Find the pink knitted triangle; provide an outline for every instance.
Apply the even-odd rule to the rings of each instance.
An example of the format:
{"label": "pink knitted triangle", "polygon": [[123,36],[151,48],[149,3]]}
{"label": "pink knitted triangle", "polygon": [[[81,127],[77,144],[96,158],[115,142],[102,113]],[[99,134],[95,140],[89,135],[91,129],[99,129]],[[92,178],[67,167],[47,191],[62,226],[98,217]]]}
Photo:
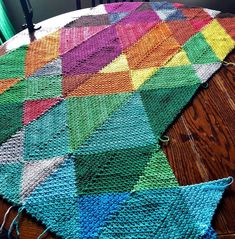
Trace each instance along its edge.
{"label": "pink knitted triangle", "polygon": [[193,20],[190,21],[192,25],[195,29],[195,30],[199,31],[206,25],[211,21],[211,18],[206,18],[208,19]]}
{"label": "pink knitted triangle", "polygon": [[66,28],[62,29],[61,33],[60,46],[60,53],[63,54],[67,52],[77,46],[83,42],[96,34],[104,29],[108,27],[109,26],[87,26],[83,27],[75,28],[76,27]]}
{"label": "pink knitted triangle", "polygon": [[153,22],[142,23],[130,24],[121,24],[117,25],[116,29],[121,42],[122,48],[123,49],[125,49],[130,46],[135,42],[149,31],[149,30],[157,23],[153,21]]}

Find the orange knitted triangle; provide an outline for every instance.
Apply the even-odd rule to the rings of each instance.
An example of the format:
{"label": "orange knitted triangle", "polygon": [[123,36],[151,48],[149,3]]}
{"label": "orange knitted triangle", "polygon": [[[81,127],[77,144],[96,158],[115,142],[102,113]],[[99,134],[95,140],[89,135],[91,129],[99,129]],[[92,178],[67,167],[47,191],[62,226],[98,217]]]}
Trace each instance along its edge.
{"label": "orange knitted triangle", "polygon": [[5,80],[1,80],[0,83],[0,94],[4,93],[4,92],[14,85],[21,80],[19,79],[9,79]]}

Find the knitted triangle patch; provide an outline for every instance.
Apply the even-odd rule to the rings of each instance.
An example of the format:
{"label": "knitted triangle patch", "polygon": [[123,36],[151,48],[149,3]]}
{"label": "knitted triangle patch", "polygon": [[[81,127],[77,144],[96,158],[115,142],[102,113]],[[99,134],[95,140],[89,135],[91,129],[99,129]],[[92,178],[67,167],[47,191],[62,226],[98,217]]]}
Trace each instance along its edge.
{"label": "knitted triangle patch", "polygon": [[203,84],[220,68],[224,59],[235,47],[235,18],[221,18],[218,11],[200,8],[188,8],[183,5],[164,2],[125,2],[106,4],[90,9],[90,14],[80,17],[45,37],[23,46],[0,57],[0,196],[20,207],[19,212],[25,210],[58,236],[65,239],[153,239],[183,238],[208,239],[216,238],[216,234],[211,226],[212,217],[225,189],[233,182],[231,177],[194,185],[180,186],[166,157],[159,143],[162,136]]}
{"label": "knitted triangle patch", "polygon": [[52,99],[34,100],[30,101],[26,101],[24,105],[24,117],[23,122],[24,120],[24,125],[26,125],[32,121],[36,119],[42,115],[48,110],[60,101],[60,98],[52,98]]}

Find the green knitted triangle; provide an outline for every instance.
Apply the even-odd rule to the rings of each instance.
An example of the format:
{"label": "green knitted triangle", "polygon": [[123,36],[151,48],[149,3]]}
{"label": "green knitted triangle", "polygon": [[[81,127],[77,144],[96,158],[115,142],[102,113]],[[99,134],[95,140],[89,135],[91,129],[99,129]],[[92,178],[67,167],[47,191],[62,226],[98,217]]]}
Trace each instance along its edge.
{"label": "green knitted triangle", "polygon": [[73,150],[78,148],[93,132],[97,128],[114,112],[132,95],[129,93],[124,93],[122,94],[105,95],[82,97],[74,97],[67,99],[68,111],[68,122],[70,130],[70,145]]}
{"label": "green knitted triangle", "polygon": [[22,120],[23,108],[23,104],[21,103],[10,103],[7,105],[0,103],[0,144],[1,144],[11,137],[14,134],[22,127]]}
{"label": "green knitted triangle", "polygon": [[25,80],[21,80],[12,87],[11,87],[6,91],[2,94],[0,96],[0,104],[17,103],[25,102],[24,101],[26,97],[27,91],[27,81]]}
{"label": "green knitted triangle", "polygon": [[29,100],[42,99],[49,98],[53,98],[62,96],[62,76],[58,75],[48,75],[50,76],[45,76],[31,77],[27,79],[27,99]]}
{"label": "green knitted triangle", "polygon": [[163,67],[161,68],[148,80],[145,83],[140,89],[140,91],[152,89],[169,88],[180,87],[194,85],[200,83],[200,80],[197,75],[195,71],[191,65],[187,66],[171,67]]}
{"label": "green knitted triangle", "polygon": [[25,58],[27,50],[27,46],[23,46],[1,57],[0,58],[0,70],[1,74],[0,75],[0,79],[4,79],[17,78],[23,77],[25,73]]}
{"label": "green knitted triangle", "polygon": [[207,42],[205,38],[202,33],[199,32],[199,33],[195,35],[188,40],[183,47],[183,48],[186,52],[188,57],[192,64],[199,64],[207,63],[220,62],[220,60],[215,54],[211,47]]}
{"label": "green knitted triangle", "polygon": [[143,173],[143,176],[140,176],[138,183],[135,185],[134,190],[135,191],[143,190],[147,189],[175,187],[179,185],[171,168],[164,152],[160,149],[160,150],[154,153],[153,154],[145,169]]}
{"label": "green knitted triangle", "polygon": [[199,84],[194,85],[176,88],[162,89],[143,91],[140,94],[147,113],[149,118],[150,123],[152,127],[156,137],[159,137],[167,128],[171,124],[173,119],[179,114],[183,107],[187,104],[194,94],[198,88]]}
{"label": "green knitted triangle", "polygon": [[78,154],[89,154],[93,153],[104,152],[123,149],[139,147],[155,144],[156,140],[149,123],[148,117],[145,111],[141,97],[139,93],[135,93],[116,111],[98,128],[92,133],[88,140],[83,143],[78,150]]}
{"label": "green knitted triangle", "polygon": [[79,194],[97,194],[111,192],[127,192],[132,190],[134,186],[139,180],[139,176],[143,174],[145,168],[151,157],[153,153],[158,147],[156,146],[148,146],[146,147],[138,147],[129,149],[121,150],[116,150],[105,153],[82,155],[78,155],[75,160],[76,166],[75,166],[77,181],[77,186]]}

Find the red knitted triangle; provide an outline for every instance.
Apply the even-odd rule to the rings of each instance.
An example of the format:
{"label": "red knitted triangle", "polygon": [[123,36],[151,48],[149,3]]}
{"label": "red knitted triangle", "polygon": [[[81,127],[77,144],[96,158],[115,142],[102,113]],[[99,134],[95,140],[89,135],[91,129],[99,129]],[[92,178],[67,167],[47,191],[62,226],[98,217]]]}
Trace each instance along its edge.
{"label": "red knitted triangle", "polygon": [[42,99],[38,100],[26,101],[24,104],[24,109],[23,124],[26,125],[28,124],[39,117],[43,114],[53,106],[63,99],[60,98],[54,98],[50,99]]}

